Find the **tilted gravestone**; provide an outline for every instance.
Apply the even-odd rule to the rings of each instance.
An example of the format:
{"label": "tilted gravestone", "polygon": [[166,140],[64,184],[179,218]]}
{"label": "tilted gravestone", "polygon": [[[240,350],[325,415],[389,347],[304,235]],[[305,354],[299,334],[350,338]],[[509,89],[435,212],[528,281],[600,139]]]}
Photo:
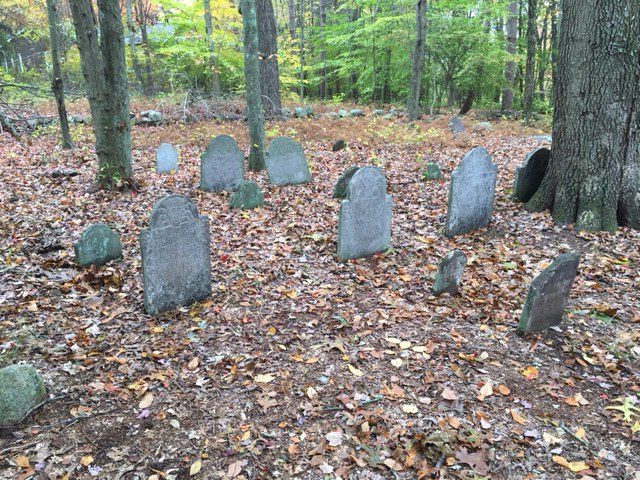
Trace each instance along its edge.
{"label": "tilted gravestone", "polygon": [[15,364],[0,369],[0,428],[5,428],[20,423],[31,411],[45,400],[46,396],[46,390],[41,376],[33,366],[26,364]]}
{"label": "tilted gravestone", "polygon": [[493,205],[497,173],[497,166],[492,163],[490,155],[485,149],[480,147],[472,150],[465,156],[457,169],[452,172],[450,184],[445,235],[451,237],[462,234],[485,227],[490,222],[493,210]]}
{"label": "tilted gravestone", "polygon": [[351,166],[346,170],[344,174],[340,176],[334,188],[332,198],[346,198],[347,194],[348,188],[349,183],[354,174],[360,169],[356,166]]}
{"label": "tilted gravestone", "polygon": [[104,224],[91,224],[83,233],[79,242],[74,245],[76,259],[76,263],[81,266],[94,265],[100,266],[112,260],[117,260],[121,258],[122,254],[122,248],[119,235]]}
{"label": "tilted gravestone", "polygon": [[342,260],[369,257],[376,253],[385,251],[390,247],[392,208],[392,199],[386,192],[387,186],[385,176],[377,167],[367,166],[358,169],[350,180],[346,199],[341,202],[338,229],[338,257]]}
{"label": "tilted gravestone", "polygon": [[533,196],[539,188],[546,173],[551,155],[551,151],[546,148],[539,148],[529,153],[523,163],[516,169],[513,190],[513,197],[520,202],[528,202]]}
{"label": "tilted gravestone", "polygon": [[162,143],[156,151],[156,173],[171,173],[177,171],[178,161],[178,151],[170,144],[166,143]]}
{"label": "tilted gravestone", "polygon": [[238,208],[247,210],[256,208],[262,206],[264,203],[264,197],[257,184],[252,181],[243,181],[230,198],[229,204],[231,208]]}
{"label": "tilted gravestone", "polygon": [[237,143],[232,137],[225,135],[219,135],[212,139],[204,153],[201,156],[201,177],[200,188],[204,191],[213,191],[215,192],[224,190],[231,191],[236,189],[239,184],[243,181],[244,173],[244,156],[238,147]]}
{"label": "tilted gravestone", "polygon": [[441,262],[434,282],[433,291],[436,296],[446,293],[453,294],[457,293],[467,261],[466,255],[461,250],[453,250],[445,255]]}
{"label": "tilted gravestone", "polygon": [[450,118],[450,120],[449,125],[450,129],[454,136],[457,136],[465,132],[465,128],[460,117],[456,116],[454,116]]}
{"label": "tilted gravestone", "polygon": [[566,253],[559,257],[539,275],[531,283],[518,328],[520,334],[545,330],[550,327],[560,324],[579,265],[580,257],[578,253]]}
{"label": "tilted gravestone", "polygon": [[300,144],[286,137],[278,137],[271,141],[265,161],[270,183],[277,185],[292,185],[306,183],[311,181],[311,176],[307,162],[305,158],[303,150]]}
{"label": "tilted gravestone", "polygon": [[203,300],[211,295],[210,240],[208,216],[198,214],[196,205],[187,198],[179,195],[171,195],[159,201],[152,211],[149,228],[142,231],[140,235],[142,258],[145,310],[150,314],[154,314]]}

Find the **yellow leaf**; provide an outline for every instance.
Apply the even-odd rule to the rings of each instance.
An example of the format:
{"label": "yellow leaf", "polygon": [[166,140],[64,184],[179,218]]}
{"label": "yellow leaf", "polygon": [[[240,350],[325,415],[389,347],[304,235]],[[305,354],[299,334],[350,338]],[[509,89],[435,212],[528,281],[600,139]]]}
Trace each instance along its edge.
{"label": "yellow leaf", "polygon": [[515,410],[511,409],[510,412],[512,417],[517,423],[521,424],[525,424],[526,422],[526,418],[517,413]]}
{"label": "yellow leaf", "polygon": [[188,369],[193,371],[194,370],[198,367],[199,363],[200,362],[198,357],[194,357],[189,363],[188,365]]}
{"label": "yellow leaf", "polygon": [[93,463],[94,459],[93,457],[89,455],[90,456],[83,456],[80,461],[80,462],[83,466],[87,466]]}
{"label": "yellow leaf", "polygon": [[260,374],[256,376],[255,375],[254,379],[256,383],[268,383],[272,382],[275,378],[272,374]]}
{"label": "yellow leaf", "polygon": [[139,404],[139,408],[141,409],[145,409],[149,407],[152,403],[154,399],[154,397],[152,393],[147,393],[142,399]]}
{"label": "yellow leaf", "polygon": [[575,473],[581,471],[586,470],[590,467],[586,463],[582,461],[578,461],[570,462],[563,457],[555,454],[552,458],[553,461]]}
{"label": "yellow leaf", "polygon": [[539,375],[538,369],[534,366],[529,366],[524,369],[523,369],[522,373],[525,377],[528,380],[532,380],[538,378],[538,373]]}
{"label": "yellow leaf", "polygon": [[23,468],[28,468],[30,467],[29,458],[24,455],[20,455],[14,460],[17,466]]}
{"label": "yellow leaf", "polygon": [[348,364],[348,367],[352,374],[358,377],[361,377],[363,374],[363,372],[357,368],[350,364]]}
{"label": "yellow leaf", "polygon": [[492,385],[491,381],[487,381],[482,387],[480,390],[480,396],[477,398],[482,401],[485,398],[494,394],[493,393]]}
{"label": "yellow leaf", "polygon": [[416,405],[412,404],[405,404],[407,405],[403,405],[402,408],[403,412],[409,414],[414,414],[418,413],[418,409]]}
{"label": "yellow leaf", "polygon": [[201,470],[202,466],[201,461],[199,460],[197,460],[190,466],[189,475],[192,476],[196,475]]}

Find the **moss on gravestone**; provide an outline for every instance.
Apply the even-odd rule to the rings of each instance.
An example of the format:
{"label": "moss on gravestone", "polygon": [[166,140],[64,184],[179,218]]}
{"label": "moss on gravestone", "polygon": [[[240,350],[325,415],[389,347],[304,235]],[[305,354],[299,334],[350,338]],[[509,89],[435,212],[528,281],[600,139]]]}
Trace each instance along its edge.
{"label": "moss on gravestone", "polygon": [[0,369],[0,427],[6,427],[20,423],[30,411],[44,401],[46,397],[46,392],[42,378],[34,367],[30,365],[21,364],[19,365],[13,365]]}

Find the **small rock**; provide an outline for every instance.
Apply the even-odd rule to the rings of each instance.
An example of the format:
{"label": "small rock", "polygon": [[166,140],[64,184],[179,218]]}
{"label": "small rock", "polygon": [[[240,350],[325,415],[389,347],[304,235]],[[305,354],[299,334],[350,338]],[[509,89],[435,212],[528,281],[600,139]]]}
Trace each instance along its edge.
{"label": "small rock", "polygon": [[230,208],[253,209],[262,206],[264,203],[264,197],[255,181],[243,181],[231,197],[229,202]]}
{"label": "small rock", "polygon": [[423,173],[423,179],[428,181],[433,180],[437,180],[442,179],[443,175],[441,170],[438,164],[432,162],[428,162],[426,168],[426,169]]}
{"label": "small rock", "polygon": [[336,152],[346,148],[347,144],[345,140],[341,139],[339,139],[335,141],[332,146],[332,151]]}
{"label": "small rock", "polygon": [[296,118],[306,118],[308,115],[307,109],[303,107],[295,107],[294,112]]}
{"label": "small rock", "polygon": [[6,427],[20,423],[30,411],[44,401],[46,397],[46,390],[41,376],[33,366],[25,364],[17,364],[0,369],[0,427]]}
{"label": "small rock", "polygon": [[345,118],[350,115],[348,111],[344,109],[340,109],[338,112],[339,117],[341,118]]}
{"label": "small rock", "polygon": [[374,109],[372,113],[373,113],[374,116],[383,116],[385,114],[384,110],[380,109]]}
{"label": "small rock", "polygon": [[53,170],[51,173],[51,177],[54,178],[66,177],[69,178],[74,177],[79,175],[79,172],[69,169],[56,169],[58,170]]}
{"label": "small rock", "polygon": [[314,116],[314,112],[313,107],[309,105],[309,106],[306,107],[306,112],[308,117],[312,117]]}
{"label": "small rock", "polygon": [[352,109],[349,113],[349,115],[353,117],[358,116],[365,116],[365,112],[361,109]]}
{"label": "small rock", "polygon": [[162,113],[154,110],[149,110],[141,112],[141,119],[136,123],[140,124],[144,124],[152,126],[158,125],[163,122],[163,117]]}

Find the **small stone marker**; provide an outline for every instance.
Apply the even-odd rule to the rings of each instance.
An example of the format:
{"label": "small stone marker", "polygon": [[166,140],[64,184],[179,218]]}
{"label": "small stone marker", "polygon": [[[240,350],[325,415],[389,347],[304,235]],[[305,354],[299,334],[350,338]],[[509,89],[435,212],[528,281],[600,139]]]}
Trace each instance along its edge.
{"label": "small stone marker", "polygon": [[247,210],[256,208],[262,206],[264,203],[264,197],[255,181],[243,181],[231,197],[229,202],[230,208],[238,208]]}
{"label": "small stone marker", "polygon": [[203,300],[211,295],[210,239],[209,228],[209,220],[207,216],[198,214],[196,205],[187,198],[179,195],[170,195],[159,201],[155,206],[151,214],[149,228],[142,231],[140,235],[142,258],[145,310],[150,314],[154,314]]}
{"label": "small stone marker", "polygon": [[491,158],[487,151],[483,148],[478,147],[470,151],[463,159],[457,169],[453,171],[450,182],[447,217],[445,235],[451,237],[462,234],[485,227],[490,222],[493,210],[493,205],[497,173],[497,166],[492,163]]}
{"label": "small stone marker", "polygon": [[453,250],[445,255],[441,262],[434,282],[433,291],[434,295],[438,296],[444,293],[448,293],[452,295],[457,293],[467,261],[466,255],[461,250]]}
{"label": "small stone marker", "polygon": [[351,166],[346,170],[344,174],[340,176],[334,188],[332,198],[346,198],[348,190],[349,183],[354,174],[360,169],[356,166]]}
{"label": "small stone marker", "polygon": [[344,109],[340,109],[338,112],[338,114],[340,118],[344,118],[350,115],[348,111]]}
{"label": "small stone marker", "polygon": [[352,109],[351,111],[350,109],[349,115],[353,117],[360,117],[365,116],[365,112],[361,109]]}
{"label": "small stone marker", "polygon": [[452,133],[453,133],[454,137],[459,135],[465,132],[465,128],[460,117],[456,116],[454,116],[450,118],[449,126]]}
{"label": "small stone marker", "polygon": [[533,196],[539,188],[546,173],[551,155],[551,151],[546,148],[539,148],[529,153],[523,163],[516,169],[513,190],[513,197],[520,202],[528,202]]}
{"label": "small stone marker", "polygon": [[298,118],[305,118],[308,116],[308,112],[306,108],[304,107],[295,107],[294,111],[295,113],[295,117]]}
{"label": "small stone marker", "polygon": [[553,326],[560,324],[579,265],[580,257],[578,253],[566,253],[559,257],[539,275],[531,283],[518,328],[518,332],[522,334],[529,332],[541,331]]}
{"label": "small stone marker", "polygon": [[177,171],[178,161],[178,151],[170,144],[166,143],[162,143],[156,152],[156,173],[171,173]]}
{"label": "small stone marker", "polygon": [[437,180],[442,179],[443,175],[441,170],[438,164],[432,162],[428,162],[426,169],[423,173],[423,178],[428,181],[433,180]]}
{"label": "small stone marker", "polygon": [[244,173],[244,156],[238,147],[237,143],[232,137],[225,135],[219,135],[212,139],[204,153],[201,156],[201,179],[200,188],[204,191],[211,191],[216,192],[224,190],[230,191],[235,190],[243,179]]}
{"label": "small stone marker", "polygon": [[277,185],[292,185],[306,183],[311,181],[311,176],[307,162],[305,158],[303,150],[300,144],[286,137],[278,137],[271,141],[265,161],[270,183]]}
{"label": "small stone marker", "polygon": [[385,111],[381,109],[374,109],[372,112],[373,115],[376,116],[383,116],[385,113]]}
{"label": "small stone marker", "polygon": [[74,245],[76,259],[76,263],[81,266],[93,265],[100,266],[112,260],[119,260],[122,256],[122,248],[120,238],[118,234],[112,230],[105,224],[100,223],[90,225],[83,233],[79,242]]}
{"label": "small stone marker", "polygon": [[339,151],[345,148],[346,148],[347,144],[345,140],[341,139],[339,139],[335,141],[332,146],[332,151],[335,152]]}
{"label": "small stone marker", "polygon": [[44,401],[46,397],[46,390],[41,376],[33,366],[25,364],[16,364],[0,369],[0,428],[5,428],[19,423],[23,420],[29,412]]}
{"label": "small stone marker", "polygon": [[341,202],[338,229],[338,257],[342,260],[369,257],[376,253],[386,251],[390,247],[392,208],[392,199],[386,192],[387,186],[385,176],[377,167],[367,166],[358,169],[353,175],[349,183],[346,199]]}

